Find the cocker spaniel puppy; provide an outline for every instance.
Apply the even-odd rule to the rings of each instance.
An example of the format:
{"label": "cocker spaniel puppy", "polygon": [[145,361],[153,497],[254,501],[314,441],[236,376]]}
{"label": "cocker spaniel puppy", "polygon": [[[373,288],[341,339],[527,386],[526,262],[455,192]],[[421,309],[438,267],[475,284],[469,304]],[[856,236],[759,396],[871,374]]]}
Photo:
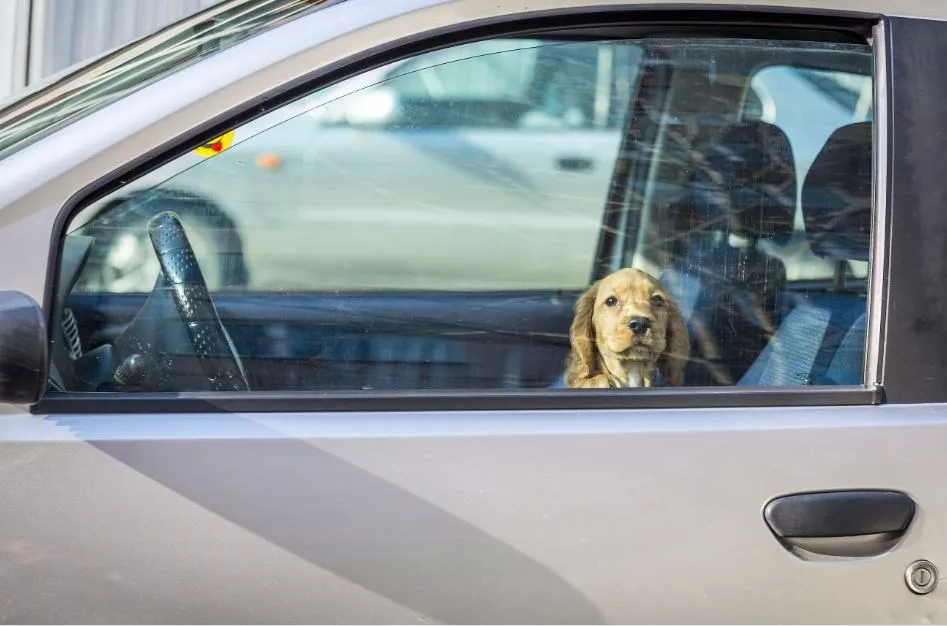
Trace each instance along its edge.
{"label": "cocker spaniel puppy", "polygon": [[570,331],[571,347],[566,373],[566,386],[570,388],[652,387],[656,370],[661,371],[666,387],[683,385],[683,375],[689,352],[688,334],[677,304],[655,278],[639,269],[625,268],[611,274],[594,283],[578,301]]}

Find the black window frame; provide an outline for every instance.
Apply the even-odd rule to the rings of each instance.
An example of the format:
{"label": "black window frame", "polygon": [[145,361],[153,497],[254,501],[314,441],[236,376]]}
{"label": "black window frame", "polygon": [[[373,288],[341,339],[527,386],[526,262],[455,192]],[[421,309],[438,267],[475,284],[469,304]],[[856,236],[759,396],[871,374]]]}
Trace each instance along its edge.
{"label": "black window frame", "polygon": [[[44,305],[50,327],[54,318],[63,239],[70,221],[81,208],[218,135],[310,93],[366,71],[425,52],[487,38],[518,36],[573,36],[579,39],[631,38],[644,29],[666,36],[713,32],[725,36],[766,33],[785,39],[824,41],[871,41],[880,17],[857,12],[817,11],[748,12],[714,7],[695,10],[553,10],[522,16],[506,16],[473,25],[461,24],[438,31],[417,34],[389,46],[372,49],[244,103],[240,108],[209,119],[202,127],[169,140],[164,145],[104,177],[75,194],[60,210],[52,231]],[[660,409],[742,407],[851,406],[877,405],[886,401],[884,389],[878,383],[857,385],[810,387],[702,387],[590,390],[571,389],[358,391],[117,393],[103,392],[49,392],[31,408],[33,414],[94,413],[179,413],[372,411],[396,412],[413,411]],[[879,55],[886,48],[874,39],[875,77],[889,69],[879,64]],[[879,354],[884,351],[884,333],[876,338],[867,333],[866,354],[873,341]],[[869,293],[876,294],[883,281],[870,276]],[[873,256],[883,255],[873,234]],[[875,127],[890,122],[875,115]],[[887,210],[886,206],[873,206],[874,215]],[[875,88],[875,98],[888,97]],[[876,151],[875,168],[883,162]]]}

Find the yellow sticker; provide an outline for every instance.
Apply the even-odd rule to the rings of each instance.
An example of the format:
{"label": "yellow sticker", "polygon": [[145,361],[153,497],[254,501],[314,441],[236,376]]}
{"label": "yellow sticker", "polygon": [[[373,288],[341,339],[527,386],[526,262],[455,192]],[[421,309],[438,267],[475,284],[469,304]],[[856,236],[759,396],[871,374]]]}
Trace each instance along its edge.
{"label": "yellow sticker", "polygon": [[228,132],[198,147],[194,150],[198,155],[206,157],[214,156],[224,151],[231,145],[234,135],[234,131],[228,131]]}

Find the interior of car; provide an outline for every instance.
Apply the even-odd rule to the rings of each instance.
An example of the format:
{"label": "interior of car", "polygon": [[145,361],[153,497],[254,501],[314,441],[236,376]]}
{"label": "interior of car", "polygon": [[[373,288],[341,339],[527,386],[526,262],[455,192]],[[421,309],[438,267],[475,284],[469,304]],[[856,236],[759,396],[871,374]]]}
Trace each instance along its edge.
{"label": "interior of car", "polygon": [[[67,228],[59,259],[50,388],[62,392],[314,391],[488,389],[547,389],[561,386],[575,304],[587,285],[620,267],[636,266],[656,276],[678,302],[692,343],[684,383],[687,387],[861,385],[863,378],[873,179],[871,108],[840,106],[834,88],[854,101],[871,90],[871,49],[857,38],[780,37],[755,41],[720,33],[694,35],[656,28],[629,36],[583,31],[530,36],[542,46],[586,45],[572,69],[592,75],[569,96],[586,119],[611,119],[602,130],[614,133],[615,152],[603,178],[595,214],[566,215],[579,230],[594,219],[590,267],[576,260],[587,281],[556,289],[256,288],[255,233],[237,218],[220,218],[230,205],[177,189],[178,177],[132,193],[123,188],[80,208],[86,217]],[[411,98],[398,123],[357,130],[397,139],[450,127],[456,120],[489,118],[489,132],[527,132],[516,125],[527,112],[549,107],[550,94],[563,93],[533,82],[511,106],[482,106],[483,93],[461,105]],[[151,291],[121,292],[85,279],[99,269],[107,242],[131,228],[145,238],[159,269]],[[600,65],[613,41],[636,45],[635,67],[603,73]],[[344,259],[329,268],[305,266],[302,243],[267,252],[301,265],[300,273],[346,272]],[[476,266],[517,252],[505,244],[484,245],[458,263]],[[786,71],[781,84],[801,85],[783,96],[754,82],[770,67]],[[192,246],[202,230],[223,241],[212,260]],[[391,234],[391,248],[423,260],[428,249]],[[385,236],[385,227],[369,222],[353,230],[352,238]],[[314,230],[307,246],[327,246],[336,232]],[[212,270],[241,278],[208,286]],[[863,78],[858,92],[830,76]],[[563,186],[583,171],[555,172]],[[425,78],[423,67],[402,74],[417,82]],[[532,227],[525,219],[517,234],[527,237]],[[548,215],[535,210],[527,219],[542,222]],[[538,63],[548,81],[554,64]],[[548,135],[563,146],[580,140]],[[349,207],[336,218],[357,220]],[[822,135],[800,137],[818,126]],[[415,271],[390,261],[398,272]],[[463,250],[463,227],[455,245]],[[435,207],[449,217],[450,205]],[[822,105],[837,117],[820,114]]]}

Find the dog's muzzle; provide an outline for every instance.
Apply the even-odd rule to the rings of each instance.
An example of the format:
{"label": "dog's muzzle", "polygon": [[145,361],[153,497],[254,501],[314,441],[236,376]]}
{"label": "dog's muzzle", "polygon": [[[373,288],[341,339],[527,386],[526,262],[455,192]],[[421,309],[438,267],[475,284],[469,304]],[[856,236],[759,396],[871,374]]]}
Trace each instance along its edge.
{"label": "dog's muzzle", "polygon": [[647,331],[651,329],[652,323],[650,319],[646,317],[632,317],[628,323],[628,327],[632,332],[636,336],[644,335]]}

